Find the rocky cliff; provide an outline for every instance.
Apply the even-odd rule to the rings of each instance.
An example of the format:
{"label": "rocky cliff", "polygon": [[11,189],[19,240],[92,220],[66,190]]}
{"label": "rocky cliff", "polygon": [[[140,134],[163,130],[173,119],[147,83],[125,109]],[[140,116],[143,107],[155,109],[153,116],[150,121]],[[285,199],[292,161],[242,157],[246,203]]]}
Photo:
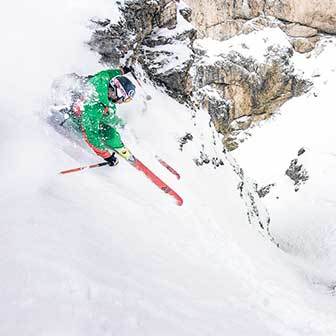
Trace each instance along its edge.
{"label": "rocky cliff", "polygon": [[[195,109],[202,109],[208,112],[217,130],[224,135],[224,143],[227,149],[234,150],[245,138],[250,126],[269,117],[285,102],[292,97],[300,95],[309,88],[309,83],[296,73],[292,58],[295,51],[305,53],[313,49],[319,38],[319,32],[335,32],[336,28],[333,4],[336,0],[322,1],[319,7],[313,2],[299,6],[298,1],[244,0],[216,1],[188,0],[194,11],[182,1],[164,0],[127,0],[120,7],[124,17],[116,25],[107,20],[94,22],[95,30],[89,45],[101,54],[103,63],[114,66],[139,63],[153,81],[164,86],[169,94],[183,103],[187,103]],[[217,42],[207,39],[196,39],[196,36],[213,38],[227,42]]]}
{"label": "rocky cliff", "polygon": [[275,110],[290,98],[301,94],[309,88],[309,83],[296,74],[294,66],[291,60],[294,52],[284,33],[279,29],[269,28],[264,30],[251,33],[248,40],[245,36],[238,36],[228,41],[219,43],[207,40],[197,40],[194,45],[195,51],[198,55],[194,64],[194,100],[196,105],[208,111],[217,130],[224,135],[224,144],[228,150],[234,150],[246,137],[246,130],[260,121],[269,118]]}
{"label": "rocky cliff", "polygon": [[192,81],[189,71],[193,61],[192,43],[196,36],[196,29],[189,23],[191,12],[190,8],[171,0],[127,0],[121,8],[123,19],[117,24],[111,24],[109,20],[102,22],[95,22],[96,28],[89,45],[102,56],[102,62],[115,66],[126,63],[128,64],[137,62],[141,64],[151,79],[155,82],[165,86],[170,94],[181,101],[185,101],[192,91]]}
{"label": "rocky cliff", "polygon": [[212,1],[200,0],[185,0],[193,9],[193,21],[197,26],[201,35],[220,39],[237,34],[245,22],[261,15],[274,17],[289,23],[298,23],[304,26],[312,27],[322,32],[336,34],[336,0],[314,0],[310,1],[292,0],[216,0]]}
{"label": "rocky cliff", "polygon": [[317,0],[306,2],[297,0],[216,0],[211,2],[202,0],[188,0],[186,1],[193,9],[192,19],[198,30],[199,37],[209,37],[220,40],[227,39],[250,30],[252,19],[259,18],[258,22],[258,26],[268,26],[268,23],[263,18],[270,16],[279,20],[277,24],[289,37],[292,44],[295,50],[302,53],[310,51],[315,47],[316,43],[319,39],[318,33],[336,34],[336,0]]}

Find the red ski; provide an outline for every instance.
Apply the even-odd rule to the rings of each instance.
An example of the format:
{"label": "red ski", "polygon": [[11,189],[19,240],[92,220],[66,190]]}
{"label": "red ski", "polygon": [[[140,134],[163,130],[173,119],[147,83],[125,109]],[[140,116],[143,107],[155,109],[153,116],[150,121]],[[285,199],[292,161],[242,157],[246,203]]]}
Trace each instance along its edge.
{"label": "red ski", "polygon": [[[158,187],[163,191],[173,197],[178,205],[181,206],[183,203],[183,199],[171,188],[156,175],[147,167],[130,152],[127,148],[124,147],[119,149],[115,149],[116,153],[117,153],[128,162],[138,170],[142,172]],[[81,167],[71,169],[62,171],[61,170],[60,174],[67,174],[80,171],[87,169],[95,168],[104,166],[108,164],[107,162],[99,163]],[[173,173],[170,169],[166,167],[169,170],[175,175],[179,173]]]}
{"label": "red ski", "polygon": [[126,148],[122,148],[120,149],[115,149],[116,152],[138,170],[143,172],[153,183],[163,191],[173,197],[178,205],[181,206],[183,203],[183,199],[171,188],[156,175],[147,167],[139,160]]}
{"label": "red ski", "polygon": [[178,179],[180,179],[180,174],[165,161],[156,155],[155,158],[156,156],[156,158],[163,167],[164,167],[170,172]]}

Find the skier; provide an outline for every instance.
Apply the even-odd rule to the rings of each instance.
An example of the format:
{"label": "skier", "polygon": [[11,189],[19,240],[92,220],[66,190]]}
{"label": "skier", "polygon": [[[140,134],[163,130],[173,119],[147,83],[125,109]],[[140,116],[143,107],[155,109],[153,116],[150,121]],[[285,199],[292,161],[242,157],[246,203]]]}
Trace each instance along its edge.
{"label": "skier", "polygon": [[73,94],[73,102],[70,111],[68,111],[68,116],[75,124],[77,129],[81,131],[83,137],[86,142],[96,154],[102,157],[111,166],[118,164],[118,160],[115,154],[115,150],[124,154],[128,152],[123,143],[119,133],[115,127],[123,127],[125,124],[123,120],[116,115],[116,104],[120,104],[130,102],[133,98],[135,94],[135,85],[124,75],[134,70],[126,66],[119,69],[103,70],[94,75],[84,78],[80,78],[82,90]]}
{"label": "skier", "polygon": [[[131,72],[136,80],[133,69],[129,67],[124,67],[120,69],[104,70],[92,76],[82,77],[75,74],[70,74],[54,81],[52,88],[54,103],[50,110],[51,114],[47,120],[59,130],[71,131],[72,134],[81,134],[86,142],[96,154],[105,159],[106,163],[100,163],[82,167],[60,171],[61,175],[79,171],[88,168],[94,168],[103,166],[107,164],[114,166],[119,162],[115,154],[116,152],[135,168],[143,173],[158,187],[163,191],[173,197],[180,207],[183,203],[183,199],[171,188],[136,157],[125,147],[116,128],[125,124],[116,114],[116,104],[120,104],[129,102],[133,99],[135,92],[135,86],[124,74]],[[178,178],[180,178],[179,174],[165,162],[159,158],[158,161]]]}

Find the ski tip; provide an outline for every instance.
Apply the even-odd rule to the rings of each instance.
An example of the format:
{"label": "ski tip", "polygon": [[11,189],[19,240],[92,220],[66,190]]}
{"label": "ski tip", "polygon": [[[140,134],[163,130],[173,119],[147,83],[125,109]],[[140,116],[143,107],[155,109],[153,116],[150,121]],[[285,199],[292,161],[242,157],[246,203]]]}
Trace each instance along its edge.
{"label": "ski tip", "polygon": [[178,206],[182,206],[183,204],[183,200],[184,199],[181,198],[177,199],[176,203]]}

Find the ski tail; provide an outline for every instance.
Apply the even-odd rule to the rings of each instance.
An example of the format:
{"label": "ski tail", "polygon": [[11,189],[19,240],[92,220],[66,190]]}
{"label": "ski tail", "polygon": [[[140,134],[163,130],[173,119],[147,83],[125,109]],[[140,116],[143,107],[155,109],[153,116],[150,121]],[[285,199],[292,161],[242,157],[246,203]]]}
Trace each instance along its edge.
{"label": "ski tail", "polygon": [[155,156],[159,163],[175,176],[178,179],[180,179],[180,174],[165,161],[156,155],[157,156]]}
{"label": "ski tail", "polygon": [[134,164],[133,164],[135,168],[141,171],[157,186],[163,191],[173,197],[178,205],[181,206],[183,203],[183,199],[170,187],[164,182],[147,167],[139,160],[135,158]]}

